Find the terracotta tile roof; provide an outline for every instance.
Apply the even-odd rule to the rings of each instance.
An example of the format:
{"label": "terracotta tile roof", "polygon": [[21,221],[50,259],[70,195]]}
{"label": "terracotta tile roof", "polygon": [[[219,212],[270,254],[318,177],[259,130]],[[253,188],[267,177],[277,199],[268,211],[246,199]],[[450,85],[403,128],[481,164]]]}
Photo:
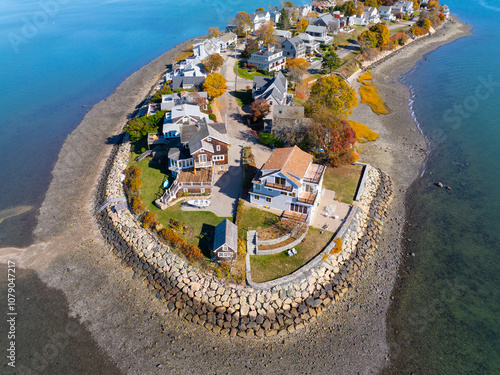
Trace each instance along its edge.
{"label": "terracotta tile roof", "polygon": [[296,182],[296,179],[289,175],[291,174],[300,178],[303,178],[309,166],[313,159],[312,155],[302,151],[299,147],[295,146],[294,147],[280,148],[275,150],[266,163],[262,166],[262,171],[269,170],[279,170]]}

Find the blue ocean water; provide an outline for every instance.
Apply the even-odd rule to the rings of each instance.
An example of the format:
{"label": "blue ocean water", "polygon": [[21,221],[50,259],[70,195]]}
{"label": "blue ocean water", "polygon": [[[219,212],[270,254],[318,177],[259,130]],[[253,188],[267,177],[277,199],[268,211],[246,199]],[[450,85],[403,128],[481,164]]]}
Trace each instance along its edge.
{"label": "blue ocean water", "polygon": [[252,12],[258,7],[268,5],[261,1],[188,0],[180,2],[169,0],[157,0],[153,2],[141,2],[129,0],[1,0],[0,5],[0,123],[0,161],[2,168],[0,183],[0,220],[7,214],[2,210],[23,206],[34,207],[30,211],[3,221],[0,225],[0,246],[13,245],[22,246],[30,243],[36,215],[50,181],[50,174],[61,146],[67,136],[79,123],[90,106],[107,97],[123,79],[176,44],[190,38],[206,34],[208,27],[217,26],[223,30],[228,19],[240,11]]}
{"label": "blue ocean water", "polygon": [[[500,38],[498,32],[500,21],[500,5],[491,2],[455,0],[448,3],[452,12],[474,27],[474,35],[444,46],[424,57],[402,80],[411,90],[413,99],[412,108],[422,131],[429,141],[431,152],[422,175],[407,192],[407,225],[404,235],[405,254],[410,254],[400,268],[400,276],[395,293],[396,298],[387,324],[394,367],[388,372],[396,374],[500,374],[500,220],[500,146],[500,78],[498,74],[500,57]],[[451,190],[435,187],[437,182],[450,186]]]}

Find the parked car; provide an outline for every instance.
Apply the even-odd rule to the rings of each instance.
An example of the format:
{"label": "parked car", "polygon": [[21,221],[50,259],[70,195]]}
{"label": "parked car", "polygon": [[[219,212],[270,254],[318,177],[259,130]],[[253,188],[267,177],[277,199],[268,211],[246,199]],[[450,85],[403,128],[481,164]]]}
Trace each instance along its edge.
{"label": "parked car", "polygon": [[324,56],[320,53],[316,53],[315,56],[320,58]]}

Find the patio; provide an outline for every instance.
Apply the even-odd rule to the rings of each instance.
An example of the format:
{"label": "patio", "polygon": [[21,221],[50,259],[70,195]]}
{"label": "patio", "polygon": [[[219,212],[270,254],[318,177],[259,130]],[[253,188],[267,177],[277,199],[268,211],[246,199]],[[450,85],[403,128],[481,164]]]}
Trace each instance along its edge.
{"label": "patio", "polygon": [[[336,232],[346,218],[349,212],[351,205],[334,200],[335,196],[335,192],[330,190],[324,189],[314,216],[310,226],[320,229],[324,229],[329,231]],[[329,214],[328,210],[329,206],[332,210]]]}

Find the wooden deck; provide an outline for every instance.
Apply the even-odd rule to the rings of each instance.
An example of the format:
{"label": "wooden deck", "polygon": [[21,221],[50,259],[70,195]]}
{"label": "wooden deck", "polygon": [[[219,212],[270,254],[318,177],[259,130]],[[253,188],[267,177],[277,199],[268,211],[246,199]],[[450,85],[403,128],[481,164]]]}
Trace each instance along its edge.
{"label": "wooden deck", "polygon": [[212,168],[197,168],[195,172],[194,169],[182,170],[178,175],[176,179],[177,183],[182,186],[189,185],[194,185],[192,186],[201,185],[211,185],[213,181],[213,172]]}
{"label": "wooden deck", "polygon": [[300,203],[304,203],[306,204],[313,205],[316,199],[316,194],[314,193],[305,192],[301,192],[298,197],[297,201]]}
{"label": "wooden deck", "polygon": [[317,184],[319,183],[324,172],[326,168],[325,166],[312,163],[309,167],[304,177],[304,182],[314,183]]}

